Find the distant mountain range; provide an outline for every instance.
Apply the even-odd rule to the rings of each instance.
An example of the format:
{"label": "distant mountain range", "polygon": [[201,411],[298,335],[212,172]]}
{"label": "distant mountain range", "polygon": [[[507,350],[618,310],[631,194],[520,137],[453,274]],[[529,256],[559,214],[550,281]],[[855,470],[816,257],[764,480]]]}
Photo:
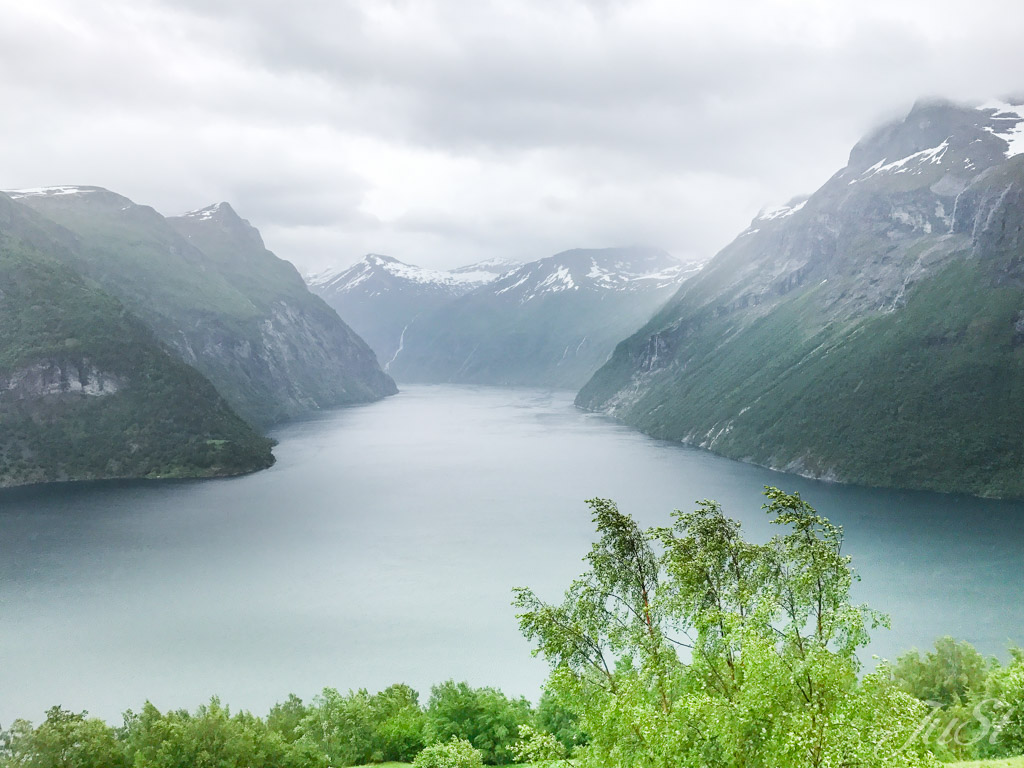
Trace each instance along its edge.
{"label": "distant mountain range", "polygon": [[9,428],[0,433],[0,485],[57,480],[112,477],[229,475],[270,465],[270,442],[258,434],[269,425],[312,409],[373,400],[397,391],[393,381],[381,371],[371,350],[321,300],[309,293],[294,267],[266,251],[258,232],[224,203],[171,219],[103,188],[70,186],[0,193],[0,267],[4,272],[0,309],[5,319],[0,366],[0,417]]}
{"label": "distant mountain range", "polygon": [[485,261],[448,271],[427,269],[401,262],[389,256],[370,254],[352,266],[342,269],[331,269],[306,277],[310,289],[325,300],[375,351],[380,362],[386,366],[401,346],[403,330],[413,321],[439,308],[449,301],[497,279],[500,275],[520,265],[516,263],[498,260]]}
{"label": "distant mountain range", "polygon": [[628,338],[578,394],[579,406],[606,413],[656,436],[692,443],[731,457],[805,475],[848,482],[1002,496],[1024,496],[1024,99],[969,107],[937,101],[918,103],[904,120],[882,127],[853,147],[848,163],[811,196],[763,213],[695,276],[640,331]]}
{"label": "distant mountain range", "polygon": [[607,359],[617,341],[640,326],[700,265],[680,263],[662,250],[636,247],[569,251],[521,265],[504,262],[483,262],[447,272],[426,270],[372,254],[352,267],[307,278],[313,291],[321,295],[374,346],[389,373],[401,381],[578,387]]}

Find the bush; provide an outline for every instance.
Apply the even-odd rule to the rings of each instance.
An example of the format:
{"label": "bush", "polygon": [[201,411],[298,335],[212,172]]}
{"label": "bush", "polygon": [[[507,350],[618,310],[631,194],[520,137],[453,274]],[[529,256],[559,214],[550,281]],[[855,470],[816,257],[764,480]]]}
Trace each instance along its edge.
{"label": "bush", "polygon": [[414,763],[415,768],[482,768],[483,763],[482,754],[479,750],[475,749],[469,741],[455,737],[448,741],[435,743],[422,750],[415,758]]}

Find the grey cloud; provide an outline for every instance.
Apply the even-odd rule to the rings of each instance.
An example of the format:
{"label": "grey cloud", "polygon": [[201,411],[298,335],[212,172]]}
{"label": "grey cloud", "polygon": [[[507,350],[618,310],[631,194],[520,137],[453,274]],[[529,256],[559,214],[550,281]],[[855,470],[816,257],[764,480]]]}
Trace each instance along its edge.
{"label": "grey cloud", "polygon": [[312,265],[351,261],[369,249],[428,264],[449,265],[464,257],[543,255],[565,246],[651,242],[685,254],[710,255],[735,235],[761,206],[812,190],[843,164],[852,143],[881,120],[898,117],[921,95],[973,99],[1023,89],[1024,53],[1017,39],[1024,22],[1024,5],[978,0],[967,15],[953,2],[898,1],[887,4],[787,2],[692,4],[619,0],[353,2],[284,4],[267,0],[108,0],[86,4],[68,0],[11,4],[0,32],[0,97],[8,107],[0,131],[0,171],[7,186],[70,182],[103,184],[170,214],[225,198],[264,231],[268,243],[283,256]]}

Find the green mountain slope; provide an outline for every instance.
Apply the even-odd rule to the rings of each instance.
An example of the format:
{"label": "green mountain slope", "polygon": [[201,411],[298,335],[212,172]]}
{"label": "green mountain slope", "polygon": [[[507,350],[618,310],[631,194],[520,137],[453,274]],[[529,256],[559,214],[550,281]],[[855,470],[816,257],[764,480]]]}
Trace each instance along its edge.
{"label": "green mountain slope", "polygon": [[17,200],[74,233],[76,242],[63,256],[74,270],[94,281],[136,313],[166,345],[207,377],[239,415],[260,428],[313,409],[374,400],[395,392],[394,383],[381,371],[372,352],[322,301],[308,292],[294,268],[265,249],[258,232],[223,203],[172,221],[117,194],[95,187],[67,187],[14,193]]}
{"label": "green mountain slope", "polygon": [[203,376],[165,351],[147,327],[116,300],[84,280],[51,255],[64,254],[72,238],[0,194],[0,486],[63,480],[132,477],[198,477],[237,474],[267,467],[273,463],[269,442],[241,420]]}
{"label": "green mountain slope", "polygon": [[1024,156],[1015,155],[1008,134],[1023,118],[1001,108],[976,109],[934,103],[917,105],[906,121],[881,129],[854,148],[848,165],[805,202],[765,213],[718,255],[639,332],[619,345],[609,362],[579,391],[579,406],[606,412],[651,434],[704,447],[727,456],[811,476],[855,483],[1012,497],[1024,496],[1024,181]]}

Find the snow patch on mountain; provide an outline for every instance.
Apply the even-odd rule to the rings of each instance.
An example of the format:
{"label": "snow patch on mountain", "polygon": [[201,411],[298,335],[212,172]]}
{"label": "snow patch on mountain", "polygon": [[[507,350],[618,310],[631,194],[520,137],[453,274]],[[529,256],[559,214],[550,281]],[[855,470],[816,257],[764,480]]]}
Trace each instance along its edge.
{"label": "snow patch on mountain", "polygon": [[988,126],[984,129],[1007,142],[1006,158],[1012,157],[1024,153],[1024,104],[1012,104],[998,100],[992,100],[978,107],[978,111],[992,111],[991,120],[997,124],[993,126]]}
{"label": "snow patch on mountain", "polygon": [[700,269],[701,265],[675,262],[667,253],[652,262],[649,258],[640,258],[635,261],[603,257],[600,251],[571,251],[528,264],[503,276],[494,285],[493,294],[497,296],[513,294],[521,305],[542,296],[572,291],[605,292],[639,292],[654,291],[677,285]]}
{"label": "snow patch on mountain", "polygon": [[481,276],[488,275],[493,277],[497,277],[506,274],[523,266],[522,262],[501,258],[493,258],[448,270],[452,274],[476,274]]}
{"label": "snow patch on mountain", "polygon": [[215,203],[215,204],[181,214],[183,218],[191,218],[199,220],[209,220],[214,218],[222,206],[222,203]]}
{"label": "snow patch on mountain", "polygon": [[332,268],[306,276],[306,283],[313,289],[330,289],[336,292],[348,292],[375,277],[398,284],[442,289],[455,293],[463,293],[497,280],[501,275],[518,266],[514,263],[496,259],[469,265],[447,271],[425,268],[405,263],[391,257],[378,254],[368,254],[362,260],[347,268]]}
{"label": "snow patch on mountain", "polygon": [[765,208],[761,210],[754,221],[769,221],[788,217],[800,211],[808,201],[804,200],[795,204],[791,203],[785,205]]}
{"label": "snow patch on mountain", "polygon": [[495,291],[495,295],[501,295],[510,292],[515,289],[524,284],[532,277],[527,273],[514,282]]}
{"label": "snow patch on mountain", "polygon": [[54,186],[50,187],[40,187],[6,191],[5,194],[14,199],[20,199],[30,197],[60,196],[65,195],[85,194],[93,190],[75,186]]}
{"label": "snow patch on mountain", "polygon": [[742,232],[740,236],[752,235],[760,231],[760,226],[767,222],[783,220],[801,211],[805,206],[809,198],[805,197],[798,197],[781,206],[767,206],[761,209],[758,214],[751,222],[747,229]]}
{"label": "snow patch on mountain", "polygon": [[888,158],[884,158],[864,171],[859,177],[850,181],[850,185],[883,173],[891,173],[896,174],[909,172],[915,174],[921,173],[924,165],[935,164],[941,164],[943,157],[949,147],[949,137],[937,146],[916,152],[894,161],[887,163]]}

